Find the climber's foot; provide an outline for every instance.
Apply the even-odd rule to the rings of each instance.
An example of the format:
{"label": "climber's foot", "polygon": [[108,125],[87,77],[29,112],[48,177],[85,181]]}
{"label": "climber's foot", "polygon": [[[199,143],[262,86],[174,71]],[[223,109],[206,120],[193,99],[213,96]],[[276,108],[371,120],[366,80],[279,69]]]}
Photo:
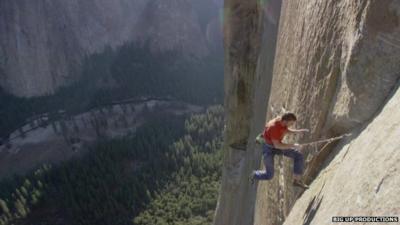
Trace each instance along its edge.
{"label": "climber's foot", "polygon": [[252,186],[255,182],[255,171],[252,171],[250,175],[249,176],[249,181]]}
{"label": "climber's foot", "polygon": [[300,180],[296,180],[296,178],[293,182],[293,185],[296,186],[300,187],[304,189],[308,189],[309,187],[309,186],[305,184],[305,183]]}

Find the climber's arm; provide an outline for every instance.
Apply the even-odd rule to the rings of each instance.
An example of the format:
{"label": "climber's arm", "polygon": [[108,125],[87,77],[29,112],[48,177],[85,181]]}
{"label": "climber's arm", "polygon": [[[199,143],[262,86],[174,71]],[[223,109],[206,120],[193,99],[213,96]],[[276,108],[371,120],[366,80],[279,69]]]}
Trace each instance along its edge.
{"label": "climber's arm", "polygon": [[305,132],[309,132],[309,129],[296,129],[288,128],[288,133],[292,134],[296,134]]}
{"label": "climber's arm", "polygon": [[295,148],[296,146],[296,144],[286,144],[282,143],[278,140],[272,139],[272,141],[274,148],[283,150],[288,149]]}

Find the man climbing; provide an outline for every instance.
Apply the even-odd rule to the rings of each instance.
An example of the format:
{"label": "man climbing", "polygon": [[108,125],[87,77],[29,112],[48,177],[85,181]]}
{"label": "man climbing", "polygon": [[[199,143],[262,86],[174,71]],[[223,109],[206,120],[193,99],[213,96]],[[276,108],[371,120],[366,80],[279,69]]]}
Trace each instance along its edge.
{"label": "man climbing", "polygon": [[282,143],[282,139],[284,138],[285,134],[292,133],[294,134],[304,132],[308,132],[308,129],[295,129],[289,128],[295,123],[297,119],[294,113],[287,112],[282,115],[267,122],[262,136],[264,140],[257,139],[257,142],[265,142],[263,145],[263,162],[265,166],[265,171],[260,170],[258,171],[253,171],[250,178],[252,183],[256,180],[269,180],[273,178],[274,174],[274,155],[282,155],[293,159],[294,163],[293,167],[294,179],[293,184],[300,187],[307,189],[309,187],[301,181],[301,176],[303,172],[304,168],[304,159],[303,154],[301,151],[301,145],[297,144],[288,144]]}

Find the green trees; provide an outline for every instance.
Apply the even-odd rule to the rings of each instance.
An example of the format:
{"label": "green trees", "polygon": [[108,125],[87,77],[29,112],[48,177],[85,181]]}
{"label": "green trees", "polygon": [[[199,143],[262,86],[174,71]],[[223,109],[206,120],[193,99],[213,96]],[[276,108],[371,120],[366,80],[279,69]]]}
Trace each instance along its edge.
{"label": "green trees", "polygon": [[[45,165],[38,169],[29,177],[24,179],[18,178],[11,179],[4,181],[0,184],[0,225],[6,225],[16,220],[25,218],[31,210],[34,207],[38,204],[44,190],[44,187],[40,180],[44,179],[42,174],[50,168]],[[11,188],[17,186],[18,188],[13,189]],[[36,183],[32,183],[33,179]]]}
{"label": "green trees", "polygon": [[0,209],[3,211],[1,212],[6,214],[9,213],[9,210],[5,201],[1,199],[0,200]]}
{"label": "green trees", "polygon": [[[211,224],[213,217],[213,213],[216,206],[222,163],[222,152],[220,151],[222,144],[222,131],[224,122],[223,113],[223,109],[220,105],[208,109],[205,114],[195,115],[185,121],[185,128],[186,134],[173,144],[174,154],[173,158],[177,163],[171,179],[166,186],[155,195],[146,209],[136,217],[132,221],[134,225],[154,225],[171,224],[200,225]],[[203,143],[209,143],[207,146]]]}
{"label": "green trees", "polygon": [[[50,212],[56,212],[57,218],[62,220],[69,224],[124,225],[133,223],[138,225],[179,224],[209,224],[216,204],[220,177],[222,133],[223,123],[223,111],[221,106],[215,106],[208,109],[206,113],[192,116],[187,119],[179,116],[159,115],[149,119],[150,121],[139,128],[134,136],[99,142],[96,146],[92,147],[87,155],[52,167],[44,166],[25,178],[19,178],[0,184],[0,216],[0,224],[11,224],[17,221],[27,221],[31,224],[49,223],[55,216]],[[40,216],[34,216],[40,211]]]}

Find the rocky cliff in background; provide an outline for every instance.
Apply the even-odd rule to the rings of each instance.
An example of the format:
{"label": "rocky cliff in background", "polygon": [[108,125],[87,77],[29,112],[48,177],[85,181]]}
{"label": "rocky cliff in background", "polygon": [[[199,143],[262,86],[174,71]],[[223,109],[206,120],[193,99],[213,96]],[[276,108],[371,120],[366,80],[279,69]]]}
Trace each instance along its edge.
{"label": "rocky cliff in background", "polygon": [[149,2],[141,13],[139,21],[138,21],[135,34],[136,38],[142,41],[150,40],[150,45],[153,51],[161,51],[177,49],[181,50],[186,54],[192,54],[196,56],[204,56],[207,52],[205,34],[202,33],[201,28],[196,20],[196,15],[190,1],[184,0],[155,0]]}
{"label": "rocky cliff in background", "polygon": [[[284,0],[282,5],[273,74],[271,93],[268,88],[261,95],[269,96],[267,120],[272,118],[273,114],[270,107],[279,108],[284,107],[298,114],[299,120],[297,126],[311,128],[311,133],[305,136],[291,137],[287,140],[303,142],[350,132],[354,135],[338,143],[332,143],[316,156],[307,153],[307,167],[304,180],[312,185],[296,202],[301,191],[292,187],[292,161],[279,157],[275,160],[276,171],[274,179],[268,182],[259,182],[255,199],[246,178],[253,167],[257,168],[261,158],[251,161],[248,155],[257,155],[262,150],[253,148],[254,135],[261,130],[253,124],[255,112],[267,109],[267,103],[255,104],[254,100],[262,98],[257,94],[246,98],[244,105],[234,104],[244,89],[256,92],[255,85],[268,87],[268,79],[260,80],[254,79],[254,70],[245,70],[242,65],[271,60],[261,54],[246,61],[242,59],[248,52],[240,52],[235,55],[238,61],[226,61],[226,84],[228,120],[225,139],[228,145],[233,135],[248,137],[247,151],[243,152],[225,147],[224,178],[215,224],[241,224],[272,225],[283,224],[287,217],[286,224],[330,224],[332,215],[395,215],[400,213],[396,206],[400,205],[399,189],[394,189],[399,183],[399,169],[394,162],[400,160],[400,155],[394,151],[400,146],[394,137],[399,133],[400,114],[395,109],[399,96],[395,94],[385,107],[386,102],[399,87],[400,69],[400,2],[395,0],[335,1],[302,0],[296,1]],[[241,33],[231,33],[228,41],[235,38],[243,40],[242,46],[248,45],[250,49],[255,46],[266,45],[259,39],[242,39]],[[241,13],[248,16],[259,9],[259,4],[250,4]],[[245,19],[237,19],[237,23],[224,27],[228,29],[238,29],[249,22]],[[227,43],[226,57],[230,57],[232,51],[237,51],[237,46]],[[259,30],[246,29],[247,36],[259,35]],[[322,145],[305,148],[306,153],[321,148]],[[224,220],[219,219],[219,212],[223,212]],[[236,77],[237,71],[246,75]],[[235,0],[226,0],[228,6]],[[382,112],[372,121],[382,108]],[[263,126],[265,119],[258,125]],[[385,192],[389,197],[382,197]],[[264,70],[258,66],[257,71]],[[224,204],[229,199],[229,205]],[[252,215],[248,210],[254,210]],[[238,85],[243,81],[244,86]]]}
{"label": "rocky cliff in background", "polygon": [[[110,1],[104,0],[97,0],[79,1],[75,0],[67,1],[58,0],[52,1],[5,0],[0,2],[0,86],[7,91],[15,95],[28,97],[52,93],[60,86],[70,83],[78,78],[81,60],[86,55],[103,50],[105,46],[116,47],[128,41],[144,40],[150,40],[151,48],[158,51],[176,49],[187,55],[198,57],[204,56],[209,50],[210,39],[206,39],[206,33],[201,27],[199,20],[202,16],[193,8],[192,1],[184,0],[159,1],[155,0],[139,0],[135,1],[125,0]],[[218,3],[210,0],[203,4],[210,3],[214,8],[212,17],[204,18],[210,22],[218,17]]]}

